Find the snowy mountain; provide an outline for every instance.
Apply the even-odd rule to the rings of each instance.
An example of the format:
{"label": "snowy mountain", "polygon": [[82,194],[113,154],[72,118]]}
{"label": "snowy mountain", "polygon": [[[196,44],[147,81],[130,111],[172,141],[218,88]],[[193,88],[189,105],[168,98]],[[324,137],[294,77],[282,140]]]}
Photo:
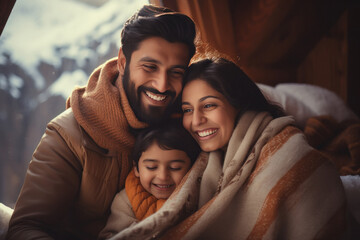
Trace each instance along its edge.
{"label": "snowy mountain", "polygon": [[75,85],[84,85],[93,69],[108,59],[117,55],[120,44],[120,32],[125,20],[144,4],[148,4],[148,0],[111,0],[97,8],[82,2],[67,0],[17,0],[0,39],[0,197],[0,201],[10,205],[14,203],[23,182],[23,178],[29,161],[45,129],[47,123],[54,117],[65,109],[65,102]]}

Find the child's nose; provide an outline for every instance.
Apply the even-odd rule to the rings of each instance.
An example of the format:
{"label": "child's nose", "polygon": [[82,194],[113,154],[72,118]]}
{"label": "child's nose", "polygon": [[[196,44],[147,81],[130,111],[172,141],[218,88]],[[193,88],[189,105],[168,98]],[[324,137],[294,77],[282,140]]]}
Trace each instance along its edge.
{"label": "child's nose", "polygon": [[167,170],[163,169],[162,169],[160,170],[159,171],[157,177],[161,180],[167,180],[167,179],[169,175]]}

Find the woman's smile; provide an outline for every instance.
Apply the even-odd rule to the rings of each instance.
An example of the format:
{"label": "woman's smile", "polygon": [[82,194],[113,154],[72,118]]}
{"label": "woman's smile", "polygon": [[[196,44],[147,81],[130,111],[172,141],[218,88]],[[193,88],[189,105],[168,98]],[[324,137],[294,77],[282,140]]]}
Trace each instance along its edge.
{"label": "woman's smile", "polygon": [[212,137],[217,133],[218,129],[205,129],[207,130],[195,131],[198,136],[200,140],[204,140]]}
{"label": "woman's smile", "polygon": [[184,127],[189,131],[199,144],[202,150],[208,152],[220,149],[227,145],[234,129],[237,110],[228,102],[224,96],[209,85],[208,83],[201,79],[196,79],[186,84],[184,88],[182,97],[183,123]]}

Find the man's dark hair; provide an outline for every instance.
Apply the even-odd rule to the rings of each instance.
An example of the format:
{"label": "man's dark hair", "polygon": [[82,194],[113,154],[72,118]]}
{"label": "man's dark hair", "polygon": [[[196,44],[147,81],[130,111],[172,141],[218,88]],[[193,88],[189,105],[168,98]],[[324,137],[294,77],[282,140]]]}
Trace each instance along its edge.
{"label": "man's dark hair", "polygon": [[122,50],[127,62],[130,63],[133,51],[137,50],[142,41],[150,37],[160,37],[172,43],[177,42],[186,44],[189,50],[189,60],[195,53],[196,48],[194,43],[196,34],[195,25],[193,21],[187,16],[183,14],[177,13],[172,10],[167,8],[149,5],[145,5],[129,19],[125,23],[121,33]]}
{"label": "man's dark hair", "polygon": [[183,127],[180,120],[172,120],[164,125],[160,126],[156,126],[147,128],[141,131],[137,137],[132,153],[131,158],[134,162],[137,168],[139,160],[143,152],[147,150],[152,144],[156,142],[161,149],[168,150],[177,150],[184,151],[190,159],[192,165],[198,156],[201,150],[198,144],[195,140]]}

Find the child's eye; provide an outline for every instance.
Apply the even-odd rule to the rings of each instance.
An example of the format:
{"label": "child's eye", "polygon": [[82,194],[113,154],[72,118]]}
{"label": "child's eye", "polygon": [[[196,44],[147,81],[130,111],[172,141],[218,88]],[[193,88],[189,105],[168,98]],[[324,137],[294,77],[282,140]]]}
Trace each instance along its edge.
{"label": "child's eye", "polygon": [[182,169],[181,167],[170,167],[169,169],[172,171],[178,171]]}
{"label": "child's eye", "polygon": [[158,168],[156,166],[152,167],[150,166],[146,166],[146,169],[151,170],[149,171],[156,170]]}
{"label": "child's eye", "polygon": [[168,167],[170,171],[179,171],[183,169],[183,165],[184,164],[180,163],[175,162],[175,163],[170,164]]}

